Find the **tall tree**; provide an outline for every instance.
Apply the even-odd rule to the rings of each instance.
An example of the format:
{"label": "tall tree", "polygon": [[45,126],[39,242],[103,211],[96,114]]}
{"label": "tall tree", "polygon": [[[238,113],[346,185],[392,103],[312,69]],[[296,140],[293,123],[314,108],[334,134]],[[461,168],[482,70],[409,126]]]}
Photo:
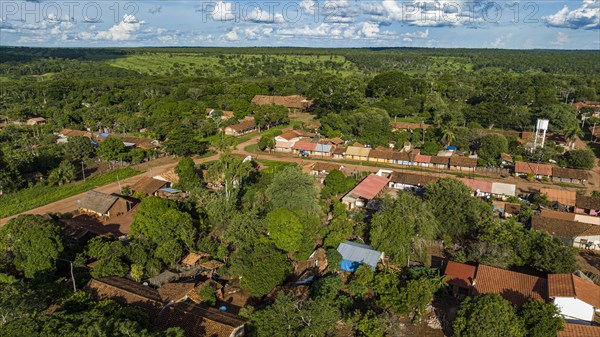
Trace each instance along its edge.
{"label": "tall tree", "polygon": [[21,215],[11,220],[4,226],[0,228],[0,249],[17,269],[24,272],[25,277],[29,278],[33,278],[42,273],[55,271],[55,263],[60,254],[64,250],[63,240],[60,228],[51,221],[46,219],[39,215]]}
{"label": "tall tree", "polygon": [[484,294],[473,299],[469,298],[465,299],[461,304],[453,324],[455,337],[496,337],[500,336],[511,337],[525,337],[525,328],[522,322],[517,315],[514,307],[506,300],[501,297],[497,294]]}
{"label": "tall tree", "polygon": [[426,241],[436,237],[438,230],[438,220],[431,212],[426,204],[417,197],[406,192],[401,192],[396,199],[385,199],[381,209],[372,218],[370,235],[372,246],[384,252],[397,263],[402,265],[407,264],[411,258],[422,260],[427,248]]}
{"label": "tall tree", "polygon": [[299,209],[311,213],[315,214],[319,212],[318,199],[318,194],[313,177],[302,172],[300,166],[291,166],[284,169],[276,174],[266,191],[270,199],[270,203],[273,208],[285,208],[289,210]]}
{"label": "tall tree", "polygon": [[440,233],[447,235],[454,239],[459,239],[465,236],[478,226],[491,219],[492,211],[490,206],[483,201],[472,197],[472,191],[465,184],[458,180],[451,178],[444,178],[433,183],[429,184],[426,193],[426,199],[433,213],[439,221],[440,225]]}
{"label": "tall tree", "polygon": [[120,139],[112,137],[109,137],[100,144],[97,151],[100,157],[107,161],[113,161],[119,159],[121,154],[126,151],[126,147]]}
{"label": "tall tree", "polygon": [[536,300],[530,300],[519,309],[519,313],[525,324],[527,332],[527,337],[555,337],[558,333],[564,329],[565,322],[558,307],[554,304]]}
{"label": "tall tree", "polygon": [[298,217],[292,212],[286,209],[279,208],[267,213],[266,222],[270,237],[278,248],[287,252],[295,252],[299,250],[301,246],[301,242],[303,239],[303,227]]}
{"label": "tall tree", "polygon": [[199,176],[196,170],[194,162],[190,157],[183,157],[179,162],[175,169],[175,173],[179,176],[179,180],[176,186],[186,191],[191,191],[201,186],[201,181]]}
{"label": "tall tree", "polygon": [[196,135],[192,129],[184,127],[179,127],[174,129],[167,134],[167,140],[163,144],[163,145],[168,153],[177,155],[188,156],[196,154],[198,155],[203,154],[206,150],[206,144],[203,143],[196,139]]}
{"label": "tall tree", "polygon": [[241,282],[242,287],[247,290],[252,296],[261,297],[267,294],[284,281],[288,274],[291,270],[291,266],[285,253],[283,253],[272,244],[259,243],[253,246],[244,248],[233,257],[232,266],[232,271],[238,274],[242,277]]}

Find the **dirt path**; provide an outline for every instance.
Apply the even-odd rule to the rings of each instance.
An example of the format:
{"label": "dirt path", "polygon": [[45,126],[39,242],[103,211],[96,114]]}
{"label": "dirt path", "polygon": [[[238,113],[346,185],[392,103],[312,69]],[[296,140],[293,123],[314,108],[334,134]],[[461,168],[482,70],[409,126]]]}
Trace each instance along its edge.
{"label": "dirt path", "polygon": [[[120,192],[119,182],[121,186],[134,184],[143,177],[153,177],[162,174],[171,170],[177,165],[179,158],[173,157],[164,157],[132,167],[139,170],[146,170],[142,174],[96,188],[94,190],[108,194]],[[71,212],[77,209],[77,200],[81,200],[87,192],[85,192],[37,208],[26,211],[19,214],[35,214],[58,213],[64,213]],[[219,158],[219,153],[209,157],[193,160],[198,163],[215,160]],[[0,227],[11,219],[19,215],[17,214],[12,216],[0,219]]]}

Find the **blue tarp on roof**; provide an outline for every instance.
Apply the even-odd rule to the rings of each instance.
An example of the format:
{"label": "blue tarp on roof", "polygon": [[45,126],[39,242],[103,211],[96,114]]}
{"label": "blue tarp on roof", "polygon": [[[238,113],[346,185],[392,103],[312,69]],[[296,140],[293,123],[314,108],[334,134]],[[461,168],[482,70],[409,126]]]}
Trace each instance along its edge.
{"label": "blue tarp on roof", "polygon": [[184,191],[172,188],[163,188],[159,189],[159,191],[163,191],[162,192],[174,194],[183,192]]}
{"label": "blue tarp on roof", "polygon": [[450,151],[456,151],[457,149],[457,147],[455,146],[447,146],[445,149],[445,150]]}
{"label": "blue tarp on roof", "polygon": [[349,272],[355,272],[356,270],[362,263],[357,262],[344,259],[340,262],[339,268],[343,270]]}
{"label": "blue tarp on roof", "polygon": [[340,265],[341,268],[345,270],[344,268],[352,269],[353,263],[355,263],[354,270],[361,264],[365,264],[370,265],[372,269],[376,268],[377,264],[382,257],[382,252],[376,251],[373,247],[366,245],[350,241],[346,241],[338,246],[337,251],[341,254],[343,259],[348,261],[342,267],[343,261]]}

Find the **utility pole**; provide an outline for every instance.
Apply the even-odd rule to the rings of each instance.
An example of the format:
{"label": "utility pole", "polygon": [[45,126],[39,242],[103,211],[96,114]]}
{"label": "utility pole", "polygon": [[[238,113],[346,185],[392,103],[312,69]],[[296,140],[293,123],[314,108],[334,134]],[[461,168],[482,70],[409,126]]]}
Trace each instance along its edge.
{"label": "utility pole", "polygon": [[82,171],[84,183],[86,181],[85,170],[83,160],[81,160]]}
{"label": "utility pole", "polygon": [[593,141],[594,138],[596,125],[598,123],[594,123],[593,126],[592,132],[591,136],[590,141]]}
{"label": "utility pole", "polygon": [[120,192],[121,195],[122,193],[122,189],[118,175],[117,174],[117,179]]}

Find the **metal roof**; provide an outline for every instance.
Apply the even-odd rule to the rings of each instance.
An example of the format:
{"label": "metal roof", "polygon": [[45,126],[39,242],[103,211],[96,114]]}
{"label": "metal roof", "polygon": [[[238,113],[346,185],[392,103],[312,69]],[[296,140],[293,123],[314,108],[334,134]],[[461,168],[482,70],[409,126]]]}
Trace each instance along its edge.
{"label": "metal roof", "polygon": [[355,156],[368,157],[371,150],[370,148],[359,147],[355,146],[349,146],[346,150],[346,154],[348,155]]}
{"label": "metal roof", "polygon": [[368,265],[375,269],[379,261],[382,257],[383,253],[376,250],[372,247],[367,245],[349,241],[339,244],[337,251],[341,254],[343,259]]}
{"label": "metal roof", "polygon": [[493,182],[492,187],[492,193],[498,195],[512,196],[516,196],[516,186],[513,184],[509,184],[503,183]]}

